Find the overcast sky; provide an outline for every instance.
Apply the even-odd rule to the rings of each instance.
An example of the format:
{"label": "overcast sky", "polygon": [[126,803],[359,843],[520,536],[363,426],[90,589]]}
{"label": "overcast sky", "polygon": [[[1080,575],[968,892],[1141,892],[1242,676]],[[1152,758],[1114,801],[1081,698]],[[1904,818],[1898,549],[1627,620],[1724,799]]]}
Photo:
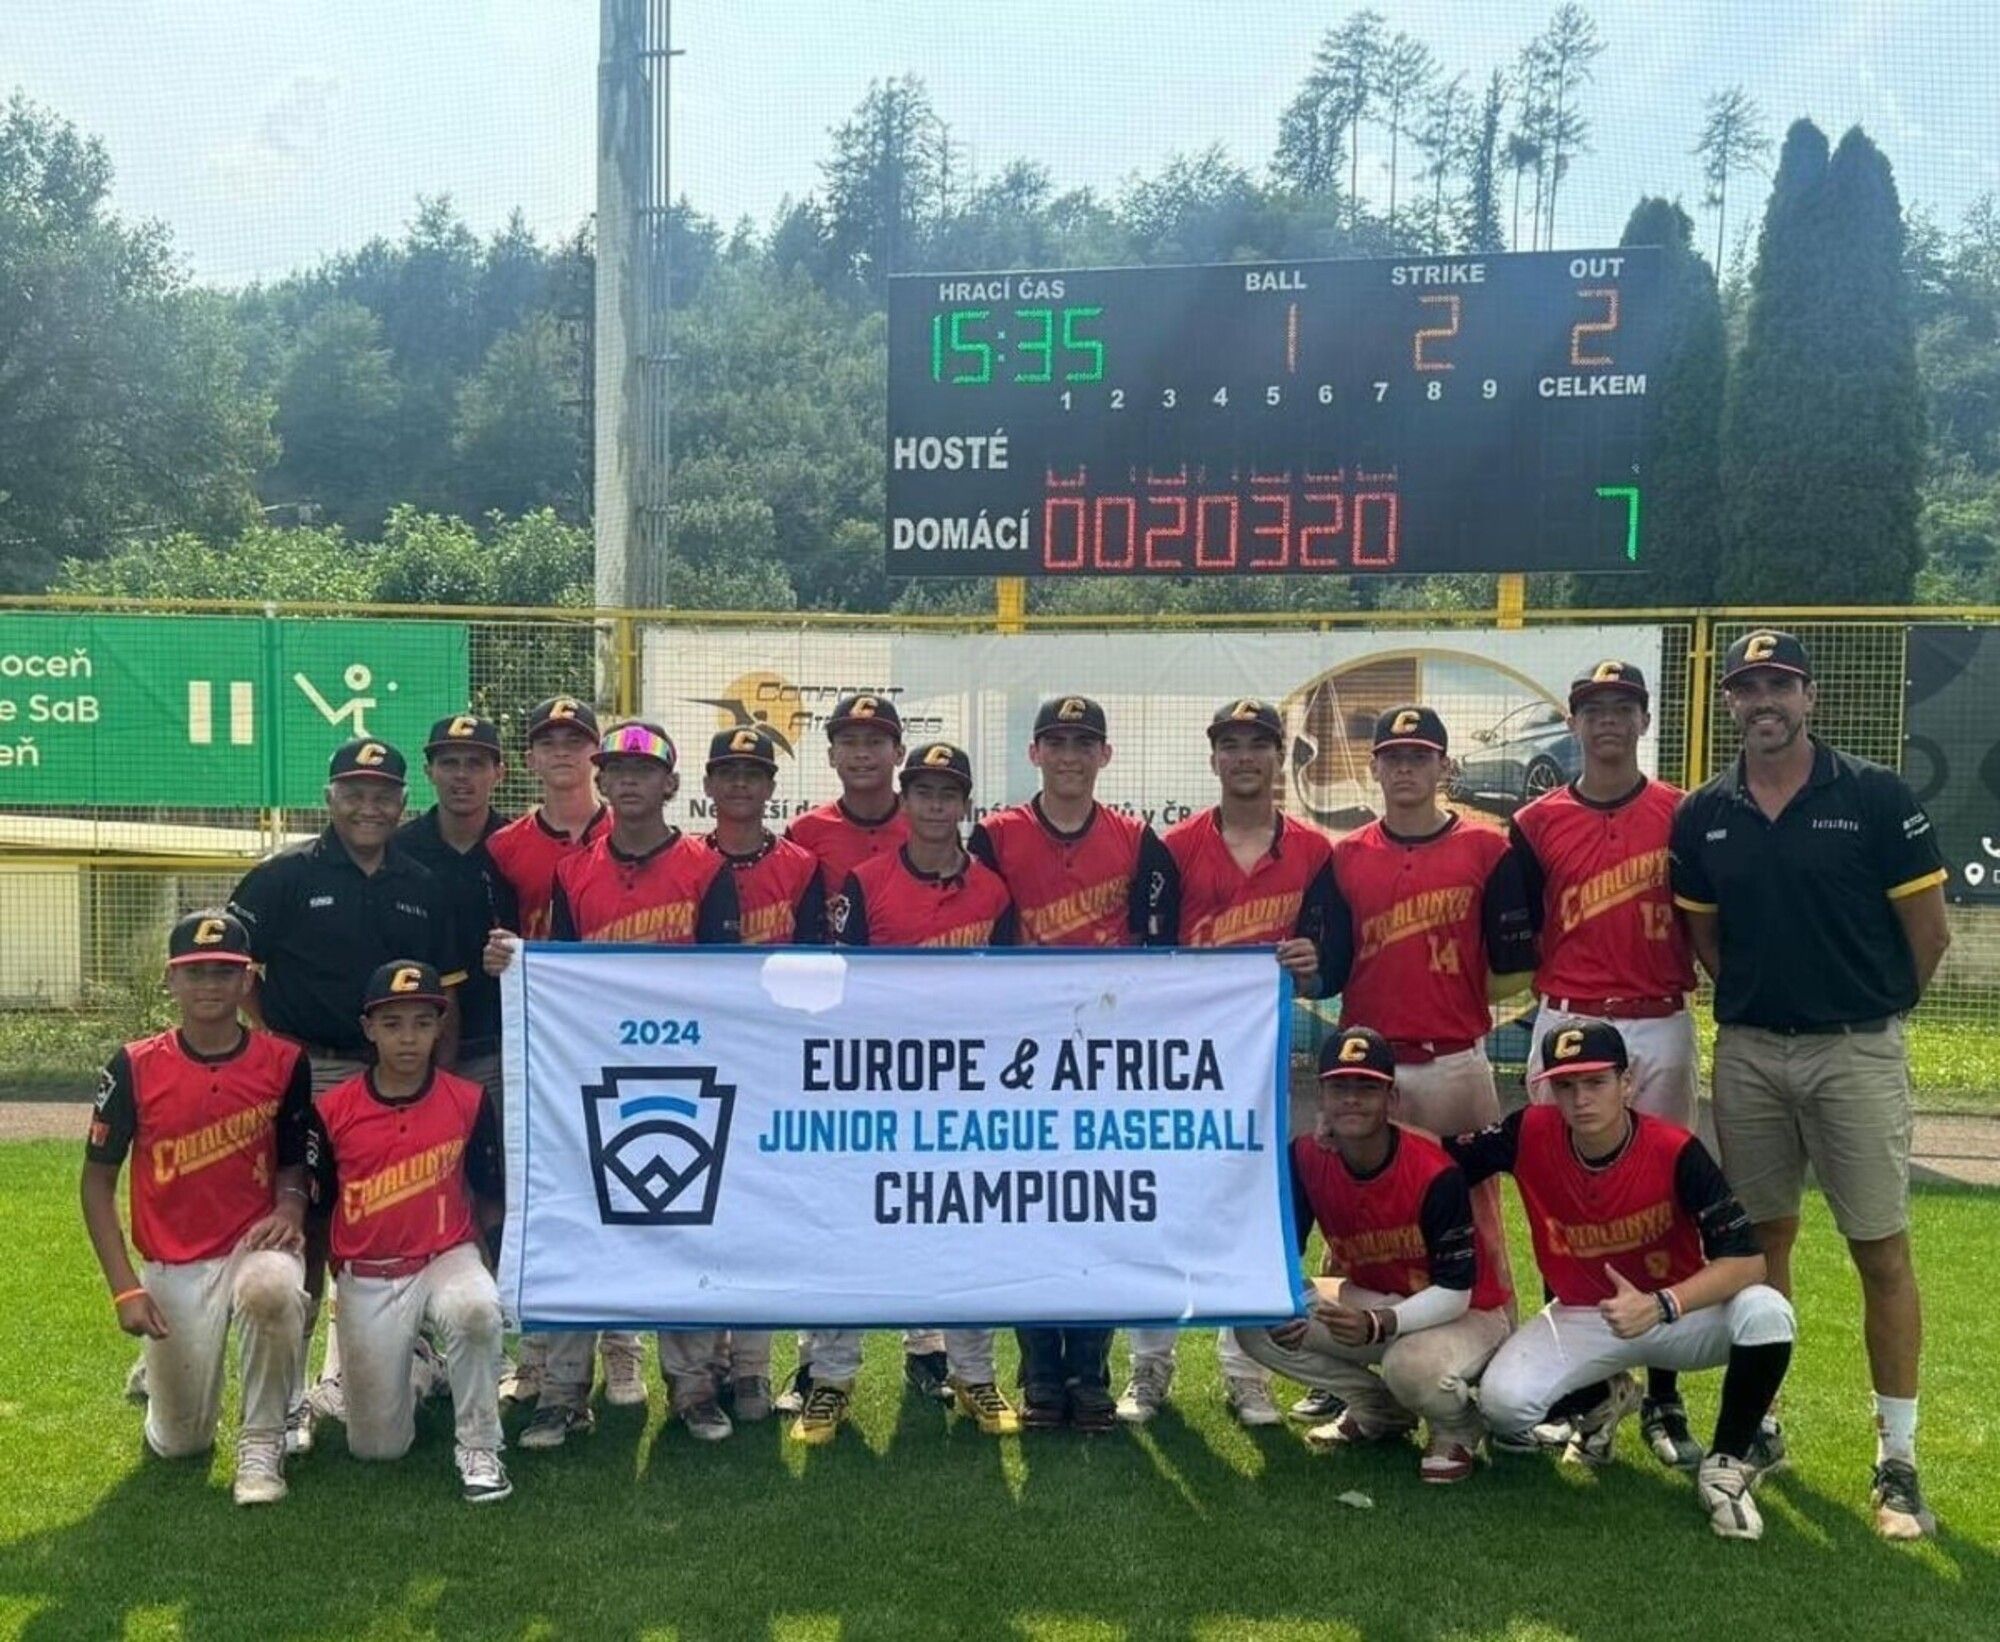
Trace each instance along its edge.
{"label": "overcast sky", "polygon": [[[0,87],[20,91],[104,138],[117,168],[117,208],[166,222],[194,275],[221,284],[273,276],[401,228],[420,193],[449,193],[477,230],[490,232],[516,205],[545,237],[569,234],[592,209],[597,0],[0,0]],[[743,214],[765,224],[782,196],[814,190],[827,135],[877,77],[917,72],[979,172],[1023,155],[1047,165],[1057,185],[1115,190],[1130,173],[1217,141],[1258,171],[1320,35],[1351,8],[1281,0],[683,0],[675,6],[674,186],[727,225]],[[1591,7],[1608,45],[1584,102],[1595,132],[1565,191],[1558,238],[1572,246],[1613,240],[1640,192],[1666,192],[1695,208],[1702,192],[1690,149],[1705,94],[1740,82],[1764,106],[1775,135],[1801,114],[1837,134],[1859,121],[1894,162],[1904,197],[1953,221],[1978,191],[2000,187],[2000,0],[1599,0]],[[1378,8],[1476,86],[1544,24],[1554,0],[1375,0]],[[1364,150],[1364,187],[1385,185],[1373,140]]]}

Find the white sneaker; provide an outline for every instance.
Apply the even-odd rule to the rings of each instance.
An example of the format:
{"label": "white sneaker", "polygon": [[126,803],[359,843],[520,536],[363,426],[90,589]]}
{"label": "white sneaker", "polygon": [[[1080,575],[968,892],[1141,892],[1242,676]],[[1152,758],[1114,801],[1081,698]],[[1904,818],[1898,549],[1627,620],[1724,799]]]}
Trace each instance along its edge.
{"label": "white sneaker", "polygon": [[246,1506],[277,1503],[286,1497],[288,1489],[282,1473],[284,1449],[283,1439],[277,1436],[245,1433],[238,1438],[236,1465],[232,1491],[235,1504]]}
{"label": "white sneaker", "polygon": [[476,1504],[490,1503],[506,1499],[511,1493],[511,1482],[495,1450],[458,1446],[455,1450],[455,1459],[462,1486],[462,1497],[467,1503]]}
{"label": "white sneaker", "polygon": [[1697,1475],[1697,1493],[1699,1502],[1708,1515],[1711,1528],[1720,1537],[1753,1540],[1760,1538],[1763,1530],[1761,1515],[1751,1494],[1756,1474],[1741,1460],[1722,1454],[1710,1454],[1701,1462]]}
{"label": "white sneaker", "polygon": [[1574,1432],[1561,1458],[1564,1464],[1597,1467],[1610,1463],[1613,1457],[1618,1426],[1638,1409],[1642,1400],[1642,1390],[1629,1373],[1619,1373],[1611,1377],[1609,1395],[1594,1408],[1576,1417],[1573,1423]]}
{"label": "white sneaker", "polygon": [[676,1409],[692,1436],[699,1440],[712,1442],[725,1440],[733,1434],[733,1424],[715,1396],[710,1395]]}
{"label": "white sneaker", "polygon": [[643,1371],[643,1348],[637,1336],[607,1334],[601,1337],[600,1354],[604,1372],[606,1403],[612,1406],[629,1407],[646,1406],[648,1398]]}
{"label": "white sneaker", "polygon": [[1123,1423],[1144,1425],[1155,1417],[1166,1402],[1173,1376],[1173,1363],[1142,1360],[1134,1364],[1129,1382],[1118,1400],[1115,1411],[1116,1418]]}
{"label": "white sneaker", "polygon": [[1283,1423],[1283,1416],[1273,1400],[1268,1381],[1248,1376],[1230,1376],[1225,1378],[1225,1400],[1230,1411],[1239,1423],[1247,1428],[1277,1427]]}
{"label": "white sneaker", "polygon": [[284,1451],[287,1456],[309,1453],[313,1446],[315,1419],[310,1399],[302,1398],[288,1413],[284,1436]]}
{"label": "white sneaker", "polygon": [[345,1420],[344,1394],[339,1374],[328,1377],[324,1376],[309,1390],[307,1401],[313,1413],[320,1418],[335,1420],[344,1424]]}

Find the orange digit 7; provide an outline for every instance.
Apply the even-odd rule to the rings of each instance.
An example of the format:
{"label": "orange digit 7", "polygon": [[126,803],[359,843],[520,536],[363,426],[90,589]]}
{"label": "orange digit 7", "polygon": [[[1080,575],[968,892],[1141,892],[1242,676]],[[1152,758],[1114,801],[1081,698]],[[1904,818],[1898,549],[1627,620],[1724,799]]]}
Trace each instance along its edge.
{"label": "orange digit 7", "polygon": [[1413,338],[1413,368],[1419,372],[1446,371],[1456,368],[1450,361],[1426,359],[1425,346],[1427,341],[1445,341],[1459,335],[1461,316],[1461,299],[1457,294],[1422,295],[1419,300],[1422,305],[1444,304],[1448,315],[1448,324],[1416,329]]}
{"label": "orange digit 7", "polygon": [[1571,327],[1570,362],[1575,367],[1607,366],[1614,362],[1609,354],[1585,354],[1584,339],[1587,335],[1608,335],[1617,330],[1619,323],[1619,293],[1617,288],[1588,288],[1578,290],[1578,297],[1588,299],[1600,299],[1606,304],[1605,317],[1598,321],[1582,321]]}

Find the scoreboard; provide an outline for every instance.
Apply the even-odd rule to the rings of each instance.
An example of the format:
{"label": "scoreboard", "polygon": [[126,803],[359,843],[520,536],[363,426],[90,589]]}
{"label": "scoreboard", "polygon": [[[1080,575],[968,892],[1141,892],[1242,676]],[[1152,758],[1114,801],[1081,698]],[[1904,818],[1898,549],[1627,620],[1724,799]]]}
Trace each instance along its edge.
{"label": "scoreboard", "polygon": [[1611,250],[1062,271],[903,275],[889,281],[887,571],[896,576],[1235,575],[1639,570],[1646,552],[1643,499],[1665,352],[1660,252],[1649,247]]}

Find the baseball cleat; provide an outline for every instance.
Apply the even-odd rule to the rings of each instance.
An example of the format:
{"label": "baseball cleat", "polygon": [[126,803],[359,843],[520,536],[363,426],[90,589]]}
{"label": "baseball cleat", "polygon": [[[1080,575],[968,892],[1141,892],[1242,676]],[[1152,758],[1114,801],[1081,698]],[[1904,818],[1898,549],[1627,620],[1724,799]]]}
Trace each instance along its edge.
{"label": "baseball cleat", "polygon": [[1703,1446],[1692,1437],[1685,1407],[1678,1399],[1655,1402],[1649,1398],[1642,1400],[1640,1415],[1642,1437],[1657,1460],[1667,1467],[1680,1470],[1696,1470],[1705,1458]]}
{"label": "baseball cleat", "polygon": [[1788,1463],[1786,1443],[1781,1423],[1768,1414],[1763,1420],[1745,1458],[1759,1478],[1784,1469]]}
{"label": "baseball cleat", "polygon": [[819,1446],[831,1443],[849,1414],[850,1394],[846,1389],[829,1384],[815,1384],[805,1393],[802,1409],[788,1431],[791,1439],[808,1446]]}
{"label": "baseball cleat", "polygon": [[740,1376],[730,1383],[729,1394],[733,1418],[738,1422],[757,1423],[770,1418],[774,1410],[771,1381],[764,1376]]}
{"label": "baseball cleat", "polygon": [[1721,1537],[1751,1540],[1759,1539],[1764,1531],[1761,1515],[1751,1495],[1756,1475],[1743,1461],[1728,1455],[1716,1453],[1703,1458],[1697,1472],[1697,1497],[1714,1533]]}
{"label": "baseball cleat", "polygon": [[512,1490],[510,1481],[496,1450],[458,1446],[455,1450],[455,1460],[462,1487],[461,1496],[468,1504],[479,1504],[496,1502],[510,1497]]}
{"label": "baseball cleat", "polygon": [[1275,1404],[1267,1381],[1249,1376],[1227,1376],[1225,1380],[1225,1401],[1234,1418],[1246,1428],[1260,1428],[1281,1425],[1284,1418]]}
{"label": "baseball cleat", "polygon": [[1047,1431],[1060,1429],[1068,1420],[1068,1403],[1061,1388],[1044,1384],[1026,1386],[1020,1413],[1020,1428],[1029,1431]]}
{"label": "baseball cleat", "polygon": [[1875,1468],[1871,1494],[1875,1532],[1882,1538],[1897,1541],[1910,1541],[1934,1535],[1937,1528],[1936,1519],[1924,1503],[1915,1466],[1909,1461],[1888,1459],[1878,1462]]}
{"label": "baseball cleat", "polygon": [[1353,1406],[1347,1406],[1334,1420],[1308,1430],[1304,1439],[1309,1448],[1324,1452],[1344,1447],[1401,1441],[1415,1428],[1415,1421],[1406,1417],[1379,1422],[1367,1420]]}
{"label": "baseball cleat", "polygon": [[595,1428],[594,1414],[587,1406],[569,1407],[544,1403],[537,1408],[517,1439],[523,1450],[546,1450],[560,1448],[571,1434],[590,1434]]}
{"label": "baseball cleat", "polygon": [[1134,1362],[1129,1382],[1115,1405],[1115,1417],[1122,1423],[1142,1425],[1151,1421],[1165,1404],[1173,1377],[1173,1364],[1148,1360]]}
{"label": "baseball cleat", "polygon": [[951,1403],[953,1398],[946,1352],[905,1353],[904,1368],[906,1385],[926,1399]]}
{"label": "baseball cleat", "polygon": [[300,1455],[310,1452],[313,1446],[315,1418],[309,1397],[302,1399],[288,1411],[283,1441],[285,1455]]}
{"label": "baseball cleat", "polygon": [[1618,1426],[1638,1408],[1642,1400],[1640,1388],[1628,1372],[1612,1375],[1608,1394],[1596,1407],[1578,1416],[1573,1423],[1573,1433],[1562,1455],[1562,1464],[1596,1467],[1609,1463],[1613,1459]]}
{"label": "baseball cleat", "polygon": [[343,1423],[345,1419],[345,1401],[340,1377],[337,1373],[330,1376],[322,1376],[308,1392],[307,1401],[313,1415],[321,1419],[328,1419]]}
{"label": "baseball cleat", "polygon": [[284,1446],[282,1436],[244,1433],[239,1436],[232,1494],[235,1504],[246,1506],[278,1503],[286,1497],[288,1489],[282,1473]]}
{"label": "baseball cleat", "polygon": [[122,1391],[125,1400],[137,1406],[144,1406],[149,1398],[146,1359],[143,1352],[129,1368]]}
{"label": "baseball cleat", "polygon": [[714,1396],[706,1396],[675,1409],[692,1436],[701,1441],[714,1442],[725,1440],[733,1434],[734,1428],[729,1416]]}
{"label": "baseball cleat", "polygon": [[774,1403],[775,1412],[790,1419],[803,1413],[813,1384],[809,1361],[798,1365],[785,1391],[778,1396]]}
{"label": "baseball cleat", "polygon": [[985,1435],[997,1436],[1016,1434],[1023,1428],[1020,1416],[996,1384],[990,1381],[969,1384],[953,1380],[952,1385],[957,1407],[961,1413],[974,1419],[980,1432]]}
{"label": "baseball cleat", "polygon": [[1420,1480],[1427,1484],[1449,1485],[1464,1482],[1471,1477],[1476,1467],[1476,1454],[1474,1449],[1454,1440],[1432,1436],[1420,1461]]}
{"label": "baseball cleat", "polygon": [[1117,1424],[1116,1404],[1106,1387],[1078,1384],[1068,1388],[1067,1398],[1070,1421],[1078,1431],[1088,1434],[1101,1434],[1114,1430]]}
{"label": "baseball cleat", "polygon": [[643,1371],[643,1349],[638,1336],[626,1334],[605,1334],[600,1337],[600,1354],[604,1375],[604,1395],[607,1405],[621,1407],[641,1407],[647,1405],[648,1398]]}
{"label": "baseball cleat", "polygon": [[1345,1402],[1337,1393],[1323,1389],[1309,1389],[1306,1394],[1292,1403],[1287,1410],[1289,1420],[1308,1425],[1317,1425],[1329,1423],[1338,1417],[1345,1408]]}

